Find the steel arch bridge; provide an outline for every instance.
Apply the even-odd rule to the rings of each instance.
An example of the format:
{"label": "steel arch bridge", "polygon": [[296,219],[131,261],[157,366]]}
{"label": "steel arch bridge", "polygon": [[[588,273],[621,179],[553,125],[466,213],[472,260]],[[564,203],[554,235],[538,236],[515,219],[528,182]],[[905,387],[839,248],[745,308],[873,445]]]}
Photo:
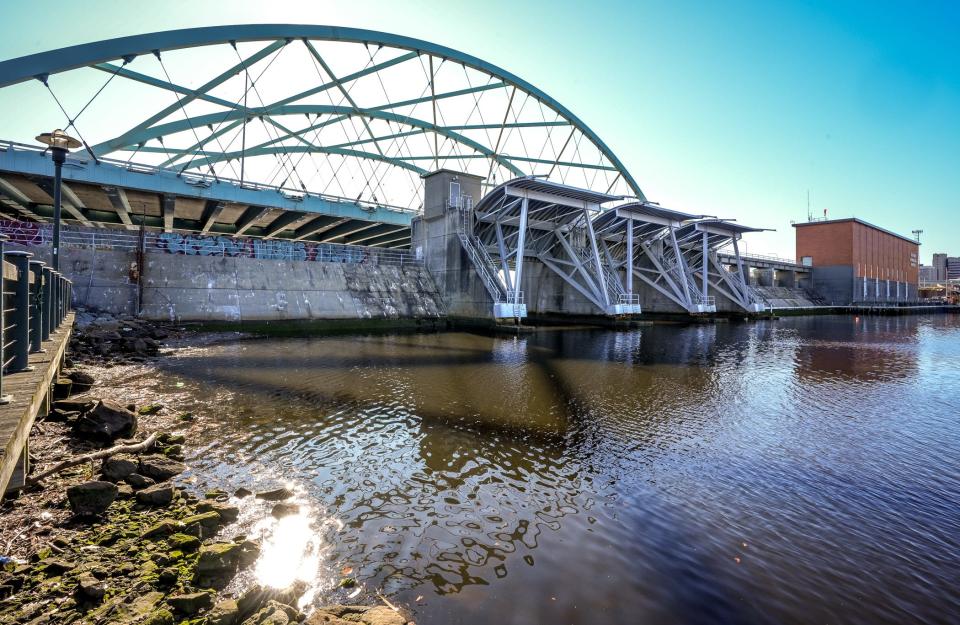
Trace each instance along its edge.
{"label": "steel arch bridge", "polygon": [[[264,24],[208,27],[144,34],[78,45],[0,62],[0,95],[37,99],[39,91],[56,123],[85,142],[76,156],[89,162],[154,168],[159,173],[185,179],[231,183],[240,188],[281,189],[288,200],[315,195],[329,202],[359,206],[372,224],[383,211],[414,214],[422,210],[424,173],[446,168],[481,176],[488,190],[510,179],[531,176],[610,195],[645,199],[638,184],[608,146],[566,107],[520,77],[474,56],[425,41],[382,32],[317,25]],[[273,214],[274,221],[260,223],[263,236],[309,238],[311,219],[329,228],[331,223],[301,208],[302,216]],[[208,205],[197,221],[206,230],[231,232],[218,221],[233,215],[249,227],[256,207],[251,201],[249,209],[224,212]],[[8,138],[25,142],[40,129],[21,129],[22,136]],[[167,228],[177,225],[172,211],[162,217]],[[6,123],[17,124],[14,111]]]}

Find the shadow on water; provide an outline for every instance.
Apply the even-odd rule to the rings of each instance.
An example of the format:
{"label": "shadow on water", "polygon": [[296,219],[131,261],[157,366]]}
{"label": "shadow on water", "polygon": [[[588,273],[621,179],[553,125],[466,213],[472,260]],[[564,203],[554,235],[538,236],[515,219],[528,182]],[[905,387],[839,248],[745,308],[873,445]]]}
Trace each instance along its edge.
{"label": "shadow on water", "polygon": [[[657,327],[627,332],[592,330],[544,332],[509,338],[457,333],[253,340],[181,351],[161,363],[160,386],[182,383],[201,411],[218,424],[201,435],[194,463],[237,483],[291,477],[332,523],[320,529],[331,569],[349,568],[369,593],[375,588],[415,609],[418,623],[767,623],[804,623],[804,599],[815,598],[828,607],[815,613],[820,620],[861,623],[833,587],[852,597],[872,595],[849,567],[823,564],[835,556],[887,558],[886,545],[873,543],[857,526],[869,526],[892,542],[917,527],[935,528],[946,508],[925,509],[931,500],[956,501],[957,480],[944,475],[919,480],[944,464],[960,438],[934,410],[924,425],[887,418],[891,395],[901,408],[917,403],[913,388],[928,388],[926,363],[935,362],[960,383],[948,346],[921,358],[916,351],[932,335],[956,336],[957,327],[901,318],[853,320],[818,317],[780,322]],[[941,428],[947,450],[928,445],[931,428]],[[900,590],[886,586],[873,602],[881,604]],[[316,602],[346,599],[327,589]]]}

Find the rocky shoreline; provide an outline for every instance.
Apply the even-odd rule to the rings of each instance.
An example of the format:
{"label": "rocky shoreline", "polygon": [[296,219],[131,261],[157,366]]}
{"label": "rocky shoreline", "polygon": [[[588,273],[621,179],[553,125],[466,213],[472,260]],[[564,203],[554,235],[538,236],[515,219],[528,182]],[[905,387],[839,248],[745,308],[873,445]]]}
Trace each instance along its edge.
{"label": "rocky shoreline", "polygon": [[30,439],[33,470],[23,491],[6,497],[0,508],[0,625],[112,624],[141,625],[286,625],[290,623],[330,624],[404,625],[410,621],[402,611],[385,601],[375,605],[329,605],[304,613],[297,607],[308,586],[302,581],[280,589],[252,583],[248,588],[226,590],[238,573],[255,565],[261,550],[260,541],[231,530],[241,513],[237,503],[252,497],[271,503],[274,518],[297,513],[297,504],[288,501],[294,493],[281,486],[256,493],[241,487],[232,494],[219,490],[196,494],[178,480],[189,469],[183,460],[193,416],[158,404],[126,405],[95,393],[95,379],[84,365],[111,366],[127,362],[142,362],[158,355],[162,342],[178,332],[132,319],[89,315],[80,311],[66,366],[55,387],[56,400],[50,414],[36,423]]}

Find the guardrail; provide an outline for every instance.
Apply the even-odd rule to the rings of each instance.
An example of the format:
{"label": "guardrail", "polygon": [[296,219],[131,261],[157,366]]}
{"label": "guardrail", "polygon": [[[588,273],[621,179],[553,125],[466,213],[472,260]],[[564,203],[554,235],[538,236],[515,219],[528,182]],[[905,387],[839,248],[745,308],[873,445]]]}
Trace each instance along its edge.
{"label": "guardrail", "polygon": [[[403,266],[422,263],[408,250],[328,243],[317,243],[279,239],[265,239],[219,235],[205,235],[175,232],[145,231],[142,240],[138,231],[103,228],[85,228],[72,226],[61,231],[61,246],[129,251],[139,251],[142,242],[144,252],[206,256],[237,257],[277,260],[296,260],[322,262],[359,263]],[[52,230],[51,225],[29,222],[1,221],[0,232],[8,237],[9,242],[25,246],[49,246]]]}
{"label": "guardrail", "polygon": [[[801,264],[790,258],[781,257],[774,255],[740,253],[741,260],[755,260],[775,262],[785,264],[802,266]],[[730,256],[735,256],[734,251],[720,251],[719,254]]]}
{"label": "guardrail", "polygon": [[30,260],[33,254],[23,251],[4,251],[3,246],[8,237],[0,234],[0,252],[2,268],[2,295],[0,303],[0,404],[9,403],[12,398],[4,393],[4,380],[8,375],[32,370],[29,364],[29,354],[43,351],[43,342],[49,340],[50,334],[60,327],[71,308],[72,282],[58,272],[53,271],[42,262]]}
{"label": "guardrail", "polygon": [[[301,201],[305,197],[312,197],[327,201],[352,204],[371,211],[381,209],[402,213],[419,214],[421,210],[395,205],[368,201],[331,194],[306,191],[302,189],[258,183],[220,176],[214,176],[198,172],[186,173],[178,169],[164,168],[105,157],[97,157],[97,161],[118,167],[131,172],[152,175],[163,173],[174,175],[194,186],[206,188],[215,183],[227,183],[245,189],[276,192],[293,201]],[[0,150],[18,150],[41,153],[45,151],[44,147],[0,139]],[[89,160],[83,157],[85,152],[75,152],[67,157],[66,167],[86,167]]]}

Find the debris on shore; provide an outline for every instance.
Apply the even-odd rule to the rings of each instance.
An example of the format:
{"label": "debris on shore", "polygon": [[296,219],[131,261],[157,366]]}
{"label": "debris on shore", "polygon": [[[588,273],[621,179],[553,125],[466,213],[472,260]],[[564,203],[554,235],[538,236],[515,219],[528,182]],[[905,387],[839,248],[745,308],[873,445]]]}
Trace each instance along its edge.
{"label": "debris on shore", "polygon": [[328,605],[305,615],[297,605],[309,586],[300,580],[283,589],[254,584],[245,590],[224,591],[238,574],[256,563],[262,548],[260,541],[230,530],[241,514],[236,499],[252,495],[269,504],[276,518],[297,512],[297,504],[286,502],[294,493],[283,487],[257,492],[240,487],[232,500],[226,492],[193,493],[177,480],[189,471],[183,451],[190,439],[181,429],[187,421],[160,404],[126,405],[93,393],[95,377],[75,364],[138,361],[155,356],[168,332],[135,319],[84,315],[71,344],[70,362],[57,383],[61,390],[48,415],[36,423],[31,440],[34,469],[22,491],[0,504],[0,625],[175,625],[285,625],[296,623],[311,625],[405,625],[409,620],[393,606]]}

